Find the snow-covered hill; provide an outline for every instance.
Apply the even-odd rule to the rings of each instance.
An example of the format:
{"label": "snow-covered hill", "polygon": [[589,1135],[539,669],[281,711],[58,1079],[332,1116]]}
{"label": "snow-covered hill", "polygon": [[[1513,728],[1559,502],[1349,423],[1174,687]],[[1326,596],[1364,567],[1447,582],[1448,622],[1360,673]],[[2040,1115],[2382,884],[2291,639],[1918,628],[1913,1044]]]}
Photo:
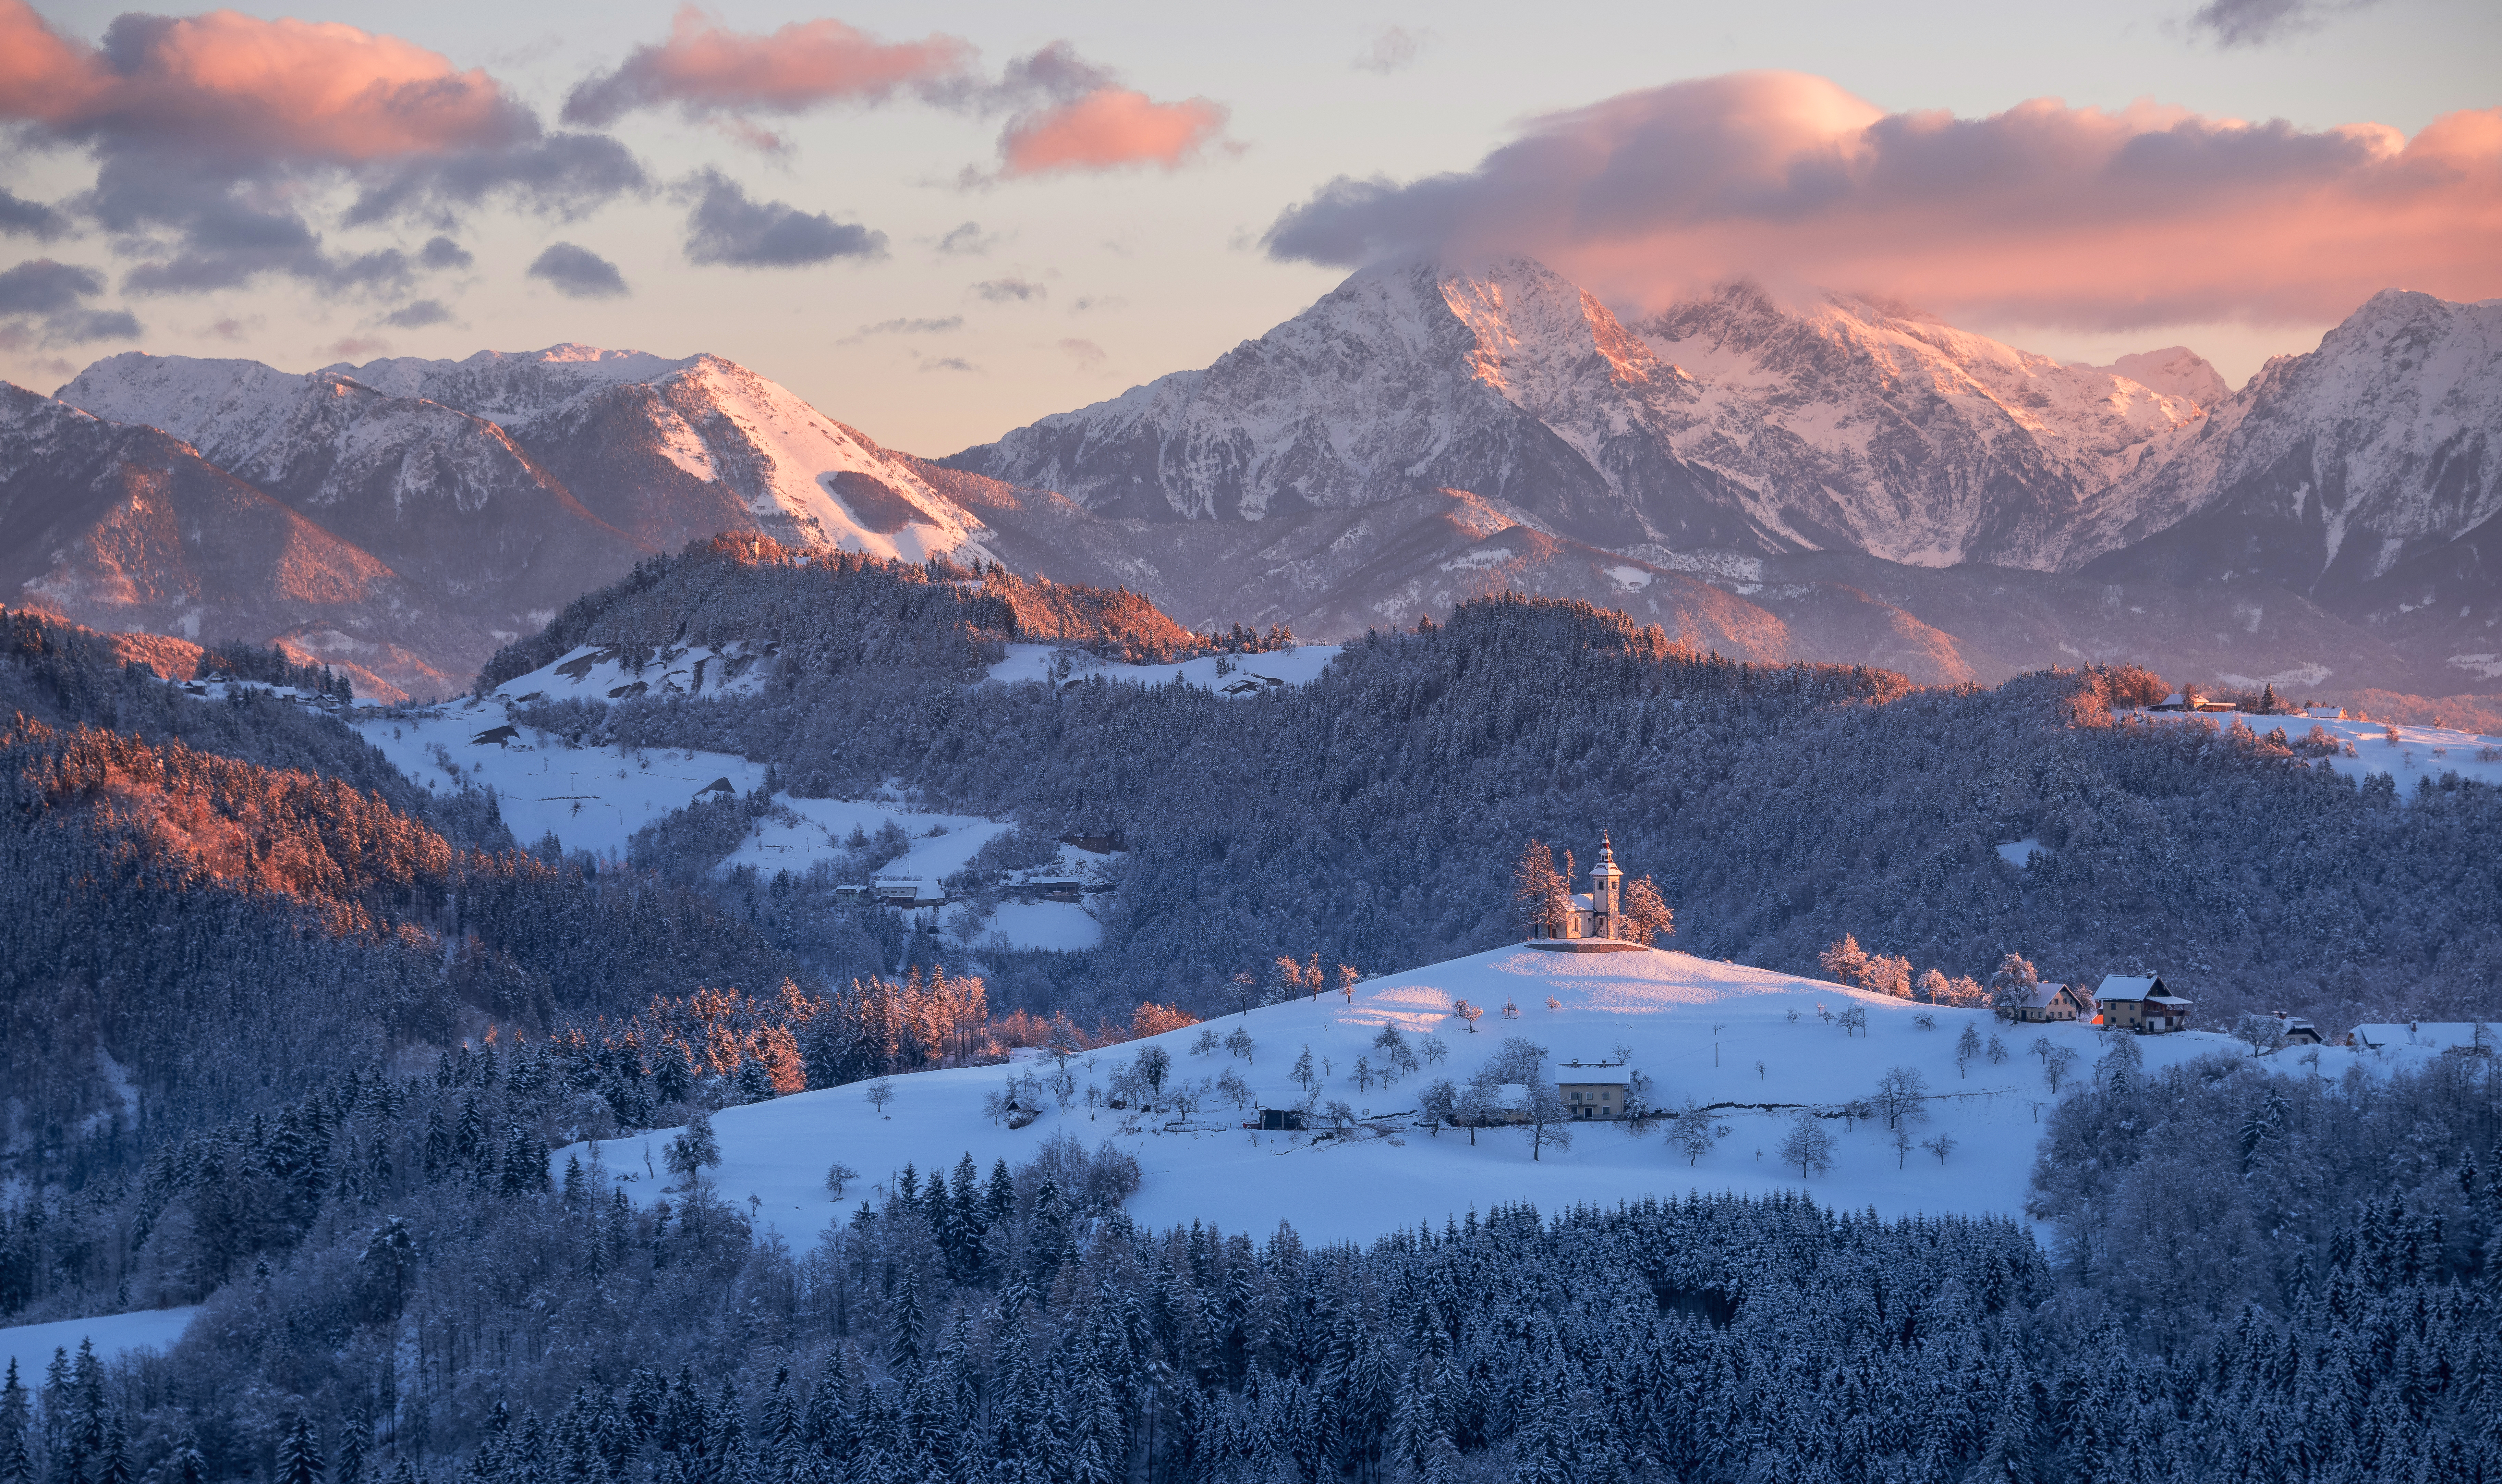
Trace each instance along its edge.
{"label": "snow-covered hill", "polygon": [[[2035,1040],[2076,1052],[2075,1077],[2103,1050],[2092,1028],[1998,1026],[1986,1012],[1938,1008],[1669,951],[1571,955],[1523,945],[1361,983],[1352,997],[1288,1002],[1075,1058],[1079,1096],[1019,1130],[985,1116],[982,1096],[1043,1065],[977,1066],[895,1077],[895,1100],[882,1114],[856,1084],[723,1110],[713,1118],[725,1160],[710,1175],[725,1198],[755,1203],[761,1222],[802,1246],[849,1208],[829,1201],[823,1178],[835,1161],[886,1184],[908,1163],[923,1171],[1023,1158],[1055,1134],[1111,1141],[1139,1160],[1145,1181],[1131,1209],[1150,1227],[1209,1221],[1227,1231],[1264,1232],[1287,1219],[1309,1240],[1357,1241],[1512,1200],[1546,1208],[1702,1190],[1805,1190],[1820,1202],[1857,1209],[2018,1213],[2051,1091]],[[1546,1047],[1548,1080],[1571,1079],[1572,1062],[1613,1062],[1622,1047],[1670,1107],[1691,1096],[1730,1132],[1690,1167],[1658,1128],[1638,1135],[1626,1124],[1576,1123],[1572,1149],[1534,1154],[1521,1129],[1427,1130],[1415,1116],[1420,1092],[1437,1077],[1462,1083],[1514,1035]],[[1252,1112],[1214,1093],[1189,1117],[1088,1110],[1081,1092],[1151,1044],[1168,1053],[1175,1081],[1194,1086],[1233,1070],[1256,1092],[1252,1106],[1300,1106],[1306,1096],[1290,1075],[1303,1049],[1331,1068],[1319,1098],[1348,1102],[1361,1121],[1347,1138],[1245,1130]],[[1901,1066],[1925,1080],[1917,1138],[1953,1137],[1944,1159],[1915,1144],[1900,1161],[1880,1121],[1821,1119],[1838,1142],[1833,1170],[1805,1181],[1779,1164],[1780,1138],[1801,1108],[1833,1115]],[[609,1141],[597,1154],[637,1199],[654,1199],[667,1180],[662,1131]],[[2248,1046],[2228,1036],[2195,1032],[2134,1040],[2149,1068]],[[1394,1027],[1419,1056],[1419,1070],[1385,1083],[1354,1070],[1392,1060],[1374,1042]],[[1203,1029],[1251,1035],[1250,1059],[1190,1050]],[[1955,1044],[1967,1024],[1982,1038],[1983,1055],[1959,1068]],[[2355,1054],[2323,1047],[2316,1071],[2333,1078]],[[1485,1009],[1472,1033],[1450,1011],[1457,998]],[[1866,1012],[1864,1031],[1843,1025],[1846,1010]],[[558,1150],[556,1166],[590,1150]],[[1592,1081],[1625,1069],[1589,1067]]]}

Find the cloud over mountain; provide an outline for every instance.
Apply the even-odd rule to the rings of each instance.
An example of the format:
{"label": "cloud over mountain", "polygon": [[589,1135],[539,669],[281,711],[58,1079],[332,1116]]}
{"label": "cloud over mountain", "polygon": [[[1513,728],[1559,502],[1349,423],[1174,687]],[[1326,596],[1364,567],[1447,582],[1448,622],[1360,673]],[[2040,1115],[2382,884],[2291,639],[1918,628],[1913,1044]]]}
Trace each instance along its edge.
{"label": "cloud over mountain", "polygon": [[618,267],[590,250],[569,242],[557,242],[548,248],[527,267],[526,276],[545,282],[561,293],[574,298],[602,298],[626,296],[630,291]]}
{"label": "cloud over mountain", "polygon": [[347,224],[376,224],[408,214],[443,221],[493,195],[567,218],[646,184],[629,152],[601,136],[551,134],[490,76],[400,39],[338,23],[258,18],[224,10],[187,17],[126,14],[112,21],[98,47],[60,34],[22,0],[0,0],[0,118],[20,124],[29,142],[88,150],[99,164],[94,187],[80,204],[97,223],[141,245],[131,288],[171,294],[237,287],[268,273],[286,274],[327,292],[401,292],[410,286],[406,256],[394,251],[341,254],[328,251],[302,208],[308,194],[344,181],[359,188]]}
{"label": "cloud over mountain", "polygon": [[750,267],[791,267],[810,265],[843,257],[865,259],[883,256],[888,243],[885,234],[855,223],[841,223],[823,213],[808,213],[782,201],[756,202],[739,184],[709,168],[693,178],[683,188],[693,197],[688,223],[687,255],[692,262]]}
{"label": "cloud over mountain", "polygon": [[2411,138],[2369,122],[2323,130],[2216,118],[2147,104],[2113,113],[2039,99],[1979,119],[1934,112],[1888,114],[1819,77],[1754,72],[1670,84],[1539,118],[1470,170],[1403,183],[1337,178],[1275,219],[1265,243],[1278,258],[1355,264],[1411,251],[1539,253],[1598,290],[1653,305],[1733,274],[1868,287],[1955,313],[2084,327],[2121,327],[2207,319],[2330,320],[2392,280],[2459,299],[2491,294],[2502,273],[2488,247],[2502,232],[2502,109],[2449,114]]}

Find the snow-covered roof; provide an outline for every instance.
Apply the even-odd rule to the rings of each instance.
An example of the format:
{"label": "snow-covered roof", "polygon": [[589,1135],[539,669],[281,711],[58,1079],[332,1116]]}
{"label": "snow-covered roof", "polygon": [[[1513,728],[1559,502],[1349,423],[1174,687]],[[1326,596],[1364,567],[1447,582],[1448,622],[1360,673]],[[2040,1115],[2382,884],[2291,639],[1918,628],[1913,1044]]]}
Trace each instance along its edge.
{"label": "snow-covered roof", "polygon": [[2122,1000],[2142,1000],[2154,997],[2163,992],[2159,976],[2134,976],[2107,975],[2094,992],[2095,998],[2102,1001]]}
{"label": "snow-covered roof", "polygon": [[2368,1023],[2355,1026],[2351,1034],[2358,1044],[2375,1047],[2385,1045],[2417,1045],[2442,1048],[2479,1044],[2478,1030],[2483,1029],[2482,1042],[2488,1046],[2502,1045],[2502,1029],[2487,1023]]}
{"label": "snow-covered roof", "polygon": [[2193,1001],[2180,996],[2168,995],[2147,995],[2147,1001],[2173,1006],[2186,1007],[2192,1005]]}
{"label": "snow-covered roof", "polygon": [[1568,1070],[1558,1076],[1558,1085],[1562,1087],[1629,1087],[1629,1079],[1620,1076],[1603,1075],[1588,1075]]}
{"label": "snow-covered roof", "polygon": [[2045,981],[2038,984],[2033,993],[2024,1003],[2028,1008],[2046,1008],[2061,995],[2073,989],[2076,995],[2080,996],[2086,995],[2081,987],[2073,987],[2050,981]]}

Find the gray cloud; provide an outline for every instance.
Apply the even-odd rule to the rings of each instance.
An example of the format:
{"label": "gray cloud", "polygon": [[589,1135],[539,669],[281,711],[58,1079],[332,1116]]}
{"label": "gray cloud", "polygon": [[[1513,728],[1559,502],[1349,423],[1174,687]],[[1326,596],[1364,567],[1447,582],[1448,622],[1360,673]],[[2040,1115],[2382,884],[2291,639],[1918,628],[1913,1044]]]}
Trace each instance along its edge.
{"label": "gray cloud", "polygon": [[453,321],[455,315],[438,300],[428,298],[415,301],[383,317],[382,323],[410,330]]}
{"label": "gray cloud", "polygon": [[51,241],[64,234],[70,226],[67,218],[49,205],[19,197],[0,186],[0,234],[31,236],[41,241]]}
{"label": "gray cloud", "polygon": [[2192,32],[2206,32],[2222,48],[2258,47],[2320,28],[2340,13],[2363,8],[2377,0],[2211,0],[2193,15],[2189,23]]}
{"label": "gray cloud", "polygon": [[961,357],[944,357],[925,360],[919,367],[922,372],[946,371],[967,373],[978,373],[980,367]]}
{"label": "gray cloud", "polygon": [[[129,275],[134,290],[155,293],[217,291],[281,274],[329,292],[404,290],[410,269],[405,253],[328,252],[296,203],[342,183],[356,188],[345,224],[362,227],[412,215],[444,223],[490,198],[566,219],[650,184],[628,151],[604,135],[546,133],[538,118],[488,78],[393,39],[343,25],[309,28],[224,13],[198,22],[135,14],[113,20],[99,48],[61,35],[29,11],[25,35],[47,58],[46,86],[0,92],[0,115],[31,142],[87,149],[98,165],[95,183],[78,206],[111,232],[138,241],[146,258]],[[0,194],[0,230],[57,231],[58,211]]]}
{"label": "gray cloud", "polygon": [[595,298],[624,296],[631,292],[618,268],[598,254],[570,242],[558,242],[550,246],[527,267],[526,276],[543,280],[570,298]]}
{"label": "gray cloud", "polygon": [[82,302],[105,289],[103,275],[85,267],[38,257],[0,272],[0,317],[8,317],[0,328],[13,346],[40,343],[46,347],[113,338],[136,338],[141,325],[127,311],[90,309]]}
{"label": "gray cloud", "polygon": [[25,261],[0,273],[0,315],[47,314],[76,306],[82,298],[101,292],[105,285],[101,275],[85,267],[42,258]]}
{"label": "gray cloud", "polygon": [[886,234],[853,223],[837,222],[825,213],[807,213],[783,201],[754,202],[738,184],[708,168],[682,185],[679,191],[695,196],[688,220],[687,255],[692,262],[748,267],[800,267],[845,257],[866,259],[885,254]]}
{"label": "gray cloud", "polygon": [[461,212],[496,198],[560,220],[574,220],[621,196],[644,194],[652,188],[650,179],[626,146],[602,134],[558,133],[499,147],[413,159],[367,173],[363,187],[344,218],[349,226],[372,224],[406,215],[447,225],[458,219]]}
{"label": "gray cloud", "polygon": [[474,263],[474,255],[448,236],[439,235],[429,239],[423,247],[418,256],[419,263],[425,269],[438,271],[469,269]]}
{"label": "gray cloud", "polygon": [[989,302],[1027,302],[1041,299],[1047,295],[1044,286],[1012,276],[971,285],[970,292]]}
{"label": "gray cloud", "polygon": [[1424,50],[1436,40],[1435,32],[1426,29],[1412,30],[1393,24],[1380,31],[1349,64],[1356,69],[1385,75],[1397,72],[1414,64]]}
{"label": "gray cloud", "polygon": [[940,253],[952,255],[984,255],[1003,239],[999,234],[984,234],[978,222],[967,220],[941,236],[935,245]]}
{"label": "gray cloud", "polygon": [[862,325],[857,334],[862,336],[881,334],[921,334],[949,332],[961,328],[964,321],[961,315],[940,318],[893,319],[875,323]]}

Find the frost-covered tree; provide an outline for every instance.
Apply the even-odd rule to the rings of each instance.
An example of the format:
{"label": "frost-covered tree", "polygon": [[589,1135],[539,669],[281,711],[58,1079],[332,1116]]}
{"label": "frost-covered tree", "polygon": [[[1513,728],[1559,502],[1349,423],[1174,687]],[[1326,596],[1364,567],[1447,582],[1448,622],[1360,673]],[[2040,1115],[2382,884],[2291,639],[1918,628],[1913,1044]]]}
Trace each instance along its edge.
{"label": "frost-covered tree", "polygon": [[1831,1169],[1835,1140],[1811,1112],[1800,1110],[1784,1134],[1779,1150],[1780,1164],[1798,1167],[1804,1180]]}
{"label": "frost-covered tree", "polygon": [[1570,866],[1560,872],[1555,864],[1553,848],[1534,838],[1525,845],[1513,862],[1511,880],[1514,922],[1521,936],[1559,936],[1571,906]]}
{"label": "frost-covered tree", "polygon": [[2030,1001],[2040,983],[2039,975],[2031,961],[2019,954],[2011,952],[2004,955],[1989,980],[1990,1003],[2003,1019],[2011,1017],[2014,1011]]}
{"label": "frost-covered tree", "polygon": [[1654,944],[1658,938],[1674,934],[1674,912],[1665,901],[1652,878],[1646,874],[1628,883],[1623,890],[1618,935],[1626,940],[1646,945]]}

